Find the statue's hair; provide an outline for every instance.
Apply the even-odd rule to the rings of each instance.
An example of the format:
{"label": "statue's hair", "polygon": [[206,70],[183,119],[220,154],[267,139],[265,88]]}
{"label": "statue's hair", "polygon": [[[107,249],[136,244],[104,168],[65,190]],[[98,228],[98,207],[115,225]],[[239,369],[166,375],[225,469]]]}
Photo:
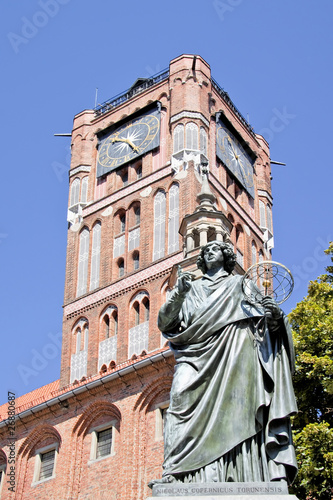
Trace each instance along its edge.
{"label": "statue's hair", "polygon": [[197,260],[197,267],[205,274],[207,270],[206,264],[204,258],[204,252],[207,246],[214,244],[218,245],[223,253],[224,260],[223,267],[230,275],[233,270],[235,266],[236,262],[236,254],[234,253],[232,245],[228,243],[215,240],[216,241],[211,241],[201,248],[201,250]]}

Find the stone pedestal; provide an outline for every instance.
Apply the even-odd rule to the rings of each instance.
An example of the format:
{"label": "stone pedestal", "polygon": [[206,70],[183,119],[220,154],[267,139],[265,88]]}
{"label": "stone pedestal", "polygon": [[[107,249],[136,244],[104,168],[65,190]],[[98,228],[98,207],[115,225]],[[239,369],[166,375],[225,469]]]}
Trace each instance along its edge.
{"label": "stone pedestal", "polygon": [[288,489],[285,482],[241,483],[229,482],[227,483],[167,483],[153,486],[153,497],[157,497],[161,500],[179,500],[180,497],[184,497],[188,500],[257,500],[297,500],[296,496],[288,494]]}

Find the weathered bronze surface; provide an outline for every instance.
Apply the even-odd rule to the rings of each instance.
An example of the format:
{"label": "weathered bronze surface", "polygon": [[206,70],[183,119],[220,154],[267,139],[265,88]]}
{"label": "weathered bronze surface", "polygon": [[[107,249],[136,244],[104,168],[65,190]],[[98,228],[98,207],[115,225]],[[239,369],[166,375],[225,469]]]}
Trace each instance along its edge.
{"label": "weathered bronze surface", "polygon": [[202,278],[194,281],[189,273],[180,274],[176,286],[159,312],[158,326],[168,340],[175,356],[176,364],[164,430],[165,450],[164,470],[162,482],[256,482],[281,480],[290,483],[294,478],[297,470],[290,426],[290,416],[297,411],[291,377],[294,362],[292,341],[289,323],[279,307],[270,297],[265,297],[261,305],[250,304],[242,294],[241,276],[231,274],[235,264],[235,255],[229,244],[214,241],[202,248],[197,265],[203,272]]}

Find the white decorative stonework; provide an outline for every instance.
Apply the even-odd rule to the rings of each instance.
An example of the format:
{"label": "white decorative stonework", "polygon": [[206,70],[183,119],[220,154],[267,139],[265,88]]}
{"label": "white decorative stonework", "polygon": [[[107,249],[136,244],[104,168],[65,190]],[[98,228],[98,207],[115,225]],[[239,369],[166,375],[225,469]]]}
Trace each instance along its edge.
{"label": "white decorative stonework", "polygon": [[91,169],[91,166],[89,165],[81,165],[77,167],[76,167],[72,170],[69,171],[69,176],[71,177],[79,173],[89,173]]}
{"label": "white decorative stonework", "polygon": [[171,160],[171,167],[173,172],[177,174],[183,170],[186,170],[189,161],[193,161],[196,168],[199,168],[202,158],[202,153],[198,150],[196,151],[183,149],[183,150],[173,154]]}
{"label": "white decorative stonework", "polygon": [[104,363],[107,367],[111,361],[116,361],[117,345],[117,337],[116,335],[114,336],[106,339],[100,342],[99,346],[99,350],[98,367],[100,369]]}
{"label": "white decorative stonework", "polygon": [[145,190],[140,193],[140,196],[143,197],[147,197],[151,194],[152,190],[152,187],[150,186],[148,186]]}
{"label": "white decorative stonework", "polygon": [[110,216],[113,212],[113,207],[111,206],[107,208],[105,209],[107,210],[105,210],[100,214],[104,217]]}
{"label": "white decorative stonework", "polygon": [[202,121],[208,128],[209,126],[209,122],[205,117],[204,115],[199,112],[184,111],[175,115],[170,118],[170,123],[173,123],[177,121],[185,118],[194,119],[198,119]]}
{"label": "white decorative stonework", "polygon": [[70,380],[71,384],[75,379],[79,381],[82,377],[87,375],[87,351],[84,350],[72,355],[71,358],[71,371]]}
{"label": "white decorative stonework", "polygon": [[128,357],[131,358],[133,354],[140,355],[143,350],[148,351],[148,342],[149,326],[149,322],[147,321],[134,327],[129,330],[129,342]]}
{"label": "white decorative stonework", "polygon": [[129,231],[128,246],[128,250],[130,251],[134,249],[139,247],[140,243],[140,227],[139,227]]}
{"label": "white decorative stonework", "polygon": [[123,235],[114,239],[114,248],[113,257],[116,258],[124,254],[125,250],[125,235]]}

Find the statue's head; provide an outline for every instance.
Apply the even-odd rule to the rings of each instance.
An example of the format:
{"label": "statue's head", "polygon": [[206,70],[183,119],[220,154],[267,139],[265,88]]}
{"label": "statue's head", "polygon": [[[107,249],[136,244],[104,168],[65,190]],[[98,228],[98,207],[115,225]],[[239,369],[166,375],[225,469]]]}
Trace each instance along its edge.
{"label": "statue's head", "polygon": [[197,261],[197,265],[200,270],[205,274],[207,271],[207,267],[205,262],[204,255],[206,248],[211,245],[219,246],[223,254],[223,267],[230,275],[233,270],[235,266],[236,262],[236,254],[234,253],[232,245],[228,243],[220,241],[215,240],[207,243],[206,245],[202,247],[199,255]]}

